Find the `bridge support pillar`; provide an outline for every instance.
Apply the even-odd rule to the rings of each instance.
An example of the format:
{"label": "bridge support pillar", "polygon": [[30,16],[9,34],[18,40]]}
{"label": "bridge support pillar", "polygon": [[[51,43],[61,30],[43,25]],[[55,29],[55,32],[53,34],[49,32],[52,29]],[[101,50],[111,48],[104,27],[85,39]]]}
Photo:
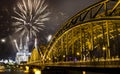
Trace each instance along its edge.
{"label": "bridge support pillar", "polygon": [[109,25],[108,21],[106,21],[106,25],[107,37],[107,45],[106,54],[106,58],[109,59],[110,57],[110,40],[109,29]]}
{"label": "bridge support pillar", "polygon": [[106,51],[106,59],[109,59],[110,57],[110,48],[108,47]]}

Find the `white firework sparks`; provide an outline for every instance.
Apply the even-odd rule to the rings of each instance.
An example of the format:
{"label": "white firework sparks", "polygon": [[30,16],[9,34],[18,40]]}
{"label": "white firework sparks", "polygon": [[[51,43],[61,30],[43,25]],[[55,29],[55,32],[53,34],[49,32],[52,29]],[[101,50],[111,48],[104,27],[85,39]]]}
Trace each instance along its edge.
{"label": "white firework sparks", "polygon": [[45,21],[49,20],[48,16],[50,13],[51,12],[47,12],[45,11],[48,6],[46,5],[44,0],[19,0],[15,8],[14,7],[14,11],[15,15],[11,17],[16,21],[13,23],[13,25],[16,29],[16,32],[20,32],[21,34],[21,36],[27,35],[28,36],[31,38],[32,36],[36,36],[34,37],[38,36],[36,34],[42,30],[44,29],[42,28],[46,26],[44,26],[44,21]]}

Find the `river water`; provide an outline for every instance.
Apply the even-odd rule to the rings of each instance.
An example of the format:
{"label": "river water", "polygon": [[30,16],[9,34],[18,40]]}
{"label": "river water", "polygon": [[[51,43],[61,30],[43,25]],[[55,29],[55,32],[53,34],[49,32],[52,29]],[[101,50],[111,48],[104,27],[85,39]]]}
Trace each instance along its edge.
{"label": "river water", "polygon": [[111,73],[105,73],[101,72],[103,73],[97,72],[90,72],[82,71],[78,71],[70,70],[66,72],[65,70],[65,72],[60,70],[61,71],[57,70],[54,70],[50,71],[52,70],[47,71],[43,71],[36,69],[38,70],[33,71],[35,72],[31,71],[24,71],[20,70],[22,71],[18,70],[16,71],[6,70],[2,71],[4,70],[0,70],[0,74],[120,74],[118,73],[113,73],[115,72]]}
{"label": "river water", "polygon": [[0,72],[0,74],[109,74],[107,73],[103,73],[91,72],[79,72],[73,71],[65,73],[61,72],[63,73],[59,72],[54,72],[52,71],[48,73],[49,72],[46,73],[45,71],[44,73],[38,72],[30,72],[18,71],[10,71],[8,72]]}

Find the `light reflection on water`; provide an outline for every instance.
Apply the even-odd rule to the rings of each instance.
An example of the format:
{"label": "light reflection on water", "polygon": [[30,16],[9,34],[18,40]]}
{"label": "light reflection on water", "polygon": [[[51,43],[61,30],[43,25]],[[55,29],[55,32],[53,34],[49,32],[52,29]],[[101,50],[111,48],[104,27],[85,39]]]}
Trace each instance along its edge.
{"label": "light reflection on water", "polygon": [[4,71],[0,71],[0,74],[108,74],[110,73],[103,73],[91,72],[81,71],[83,72],[78,71],[80,72],[76,71],[71,71],[67,73],[55,72],[51,71],[43,73],[41,71],[41,70],[36,69],[30,72],[20,71],[10,71],[8,70]]}
{"label": "light reflection on water", "polygon": [[31,72],[27,71],[17,70],[16,71],[7,69],[8,70],[0,70],[0,74],[41,74],[41,70],[35,69],[33,70],[35,71],[29,71]]}
{"label": "light reflection on water", "polygon": [[[41,74],[41,72],[32,73],[28,72],[30,73],[18,72],[0,72],[0,74]],[[85,73],[86,74],[107,74],[105,73],[99,73],[87,72],[89,73]],[[82,74],[80,73],[72,73],[75,74]],[[52,73],[47,73],[50,74]],[[84,73],[83,73],[83,74],[84,74]]]}

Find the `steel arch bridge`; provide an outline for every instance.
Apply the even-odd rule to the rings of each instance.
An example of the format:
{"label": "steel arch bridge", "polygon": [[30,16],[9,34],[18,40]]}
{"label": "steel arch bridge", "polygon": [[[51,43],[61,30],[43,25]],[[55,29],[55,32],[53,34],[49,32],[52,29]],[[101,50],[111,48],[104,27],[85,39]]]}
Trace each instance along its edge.
{"label": "steel arch bridge", "polygon": [[40,56],[43,61],[44,59],[44,63],[55,62],[60,62],[62,61],[67,62],[74,61],[78,61],[99,60],[113,60],[117,59],[117,61],[120,57],[120,18],[120,0],[103,0],[101,1],[100,1],[79,12],[68,20],[68,21],[64,23],[57,33],[54,35],[52,39],[48,45],[44,54],[45,55]]}

